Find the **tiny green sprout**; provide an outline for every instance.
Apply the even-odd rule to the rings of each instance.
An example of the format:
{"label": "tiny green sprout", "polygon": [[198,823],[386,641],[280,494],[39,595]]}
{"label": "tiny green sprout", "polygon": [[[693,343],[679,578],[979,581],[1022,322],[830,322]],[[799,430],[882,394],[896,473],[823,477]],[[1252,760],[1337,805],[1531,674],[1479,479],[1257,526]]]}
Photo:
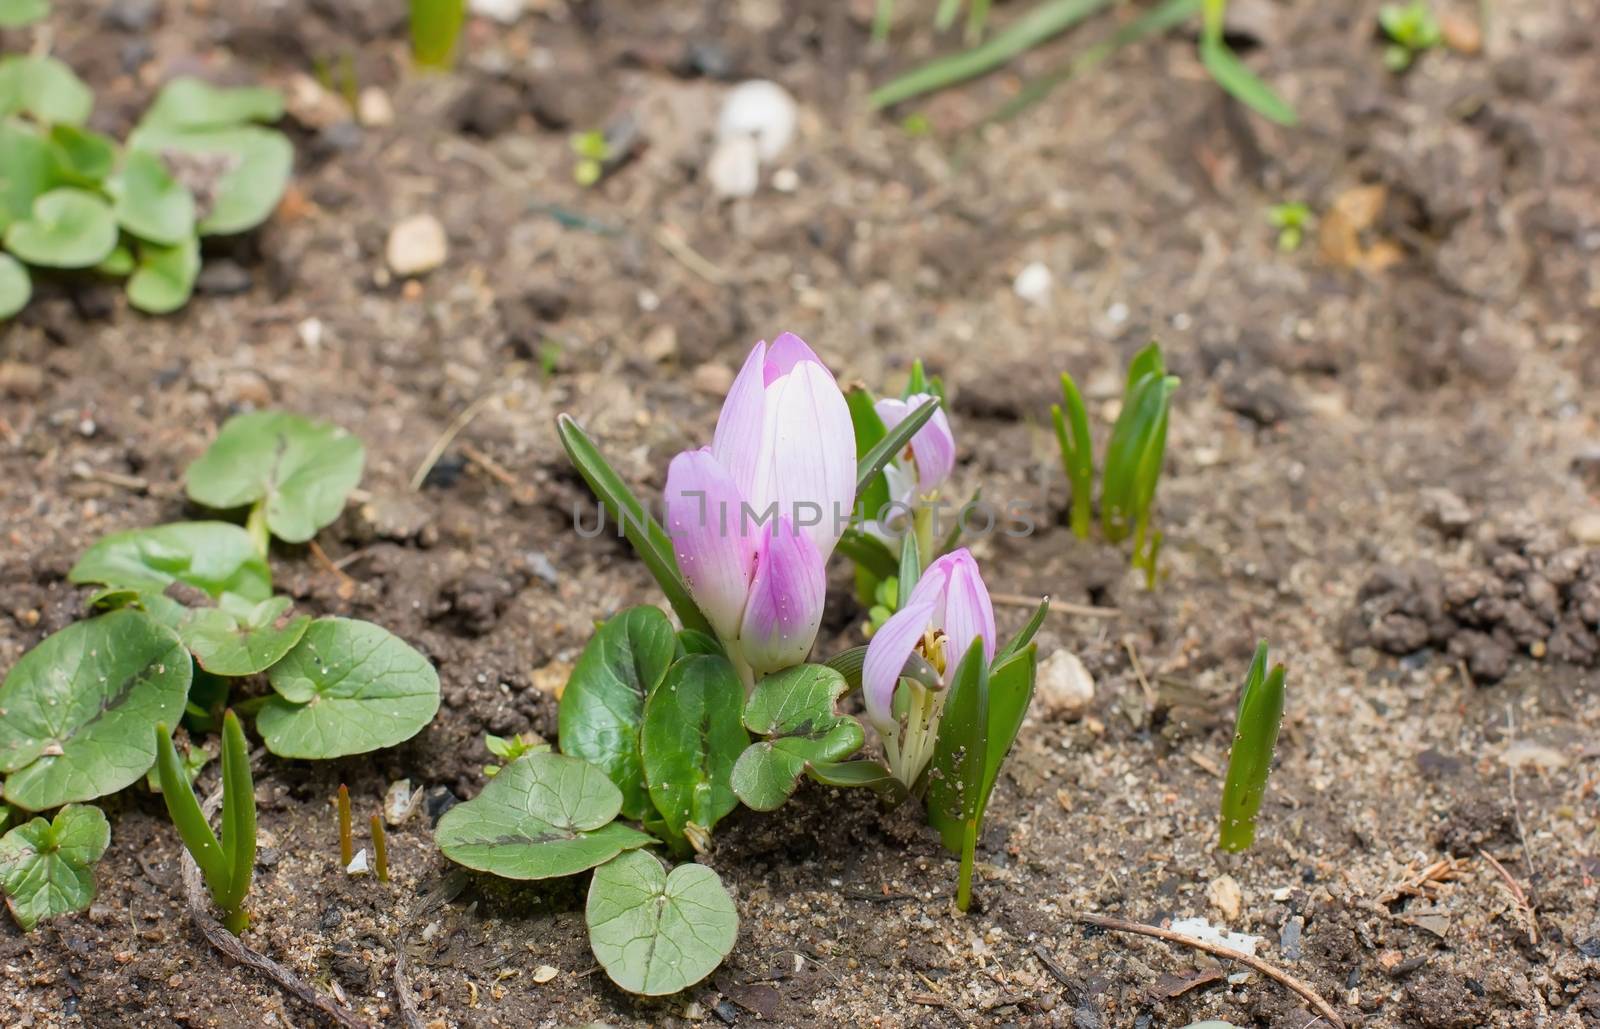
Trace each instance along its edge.
{"label": "tiny green sprout", "polygon": [[1269,223],[1278,230],[1277,245],[1280,252],[1291,253],[1299,249],[1304,239],[1305,230],[1310,226],[1312,219],[1311,209],[1305,204],[1300,202],[1286,202],[1270,206],[1267,215]]}
{"label": "tiny green sprout", "polygon": [[612,158],[611,148],[603,131],[591,130],[573,135],[570,140],[571,149],[578,159],[574,167],[574,180],[581,186],[587,187],[595,185],[603,175],[605,163]]}
{"label": "tiny green sprout", "polygon": [[436,70],[447,70],[455,61],[458,42],[466,16],[466,0],[410,0],[410,33],[413,61],[418,67]]}
{"label": "tiny green sprout", "polygon": [[901,126],[903,133],[910,138],[921,138],[929,136],[932,130],[932,123],[926,114],[919,112],[914,112],[903,119]]}
{"label": "tiny green sprout", "polygon": [[1079,390],[1069,373],[1061,373],[1062,405],[1052,405],[1051,412],[1065,471],[1072,489],[1070,524],[1073,533],[1081,539],[1087,539],[1090,527],[1093,462],[1087,415]]}
{"label": "tiny green sprout", "polygon": [[1411,65],[1416,57],[1424,51],[1438,46],[1442,41],[1442,33],[1439,24],[1428,3],[1423,0],[1412,0],[1405,4],[1385,4],[1379,11],[1379,24],[1392,42],[1385,49],[1384,60],[1387,67],[1396,72],[1404,71]]}
{"label": "tiny green sprout", "polygon": [[156,726],[157,768],[166,807],[188,851],[198,866],[214,902],[223,915],[224,926],[237,937],[249,927],[249,917],[243,906],[251,884],[257,841],[255,801],[246,740],[238,718],[231,710],[224,715],[221,754],[223,789],[221,842],[213,832],[187,778],[184,765],[164,724]]}
{"label": "tiny green sprout", "polygon": [[564,354],[564,348],[560,341],[547,337],[541,340],[537,353],[538,362],[541,374],[547,379],[554,377],[558,373]]}
{"label": "tiny green sprout", "polygon": [[[507,738],[485,733],[484,738],[485,746],[492,755],[501,759],[505,764],[509,764],[527,753],[549,749],[547,745],[540,744],[521,734]],[[483,766],[483,772],[486,777],[491,777],[497,774],[503,765],[490,763]]]}
{"label": "tiny green sprout", "polygon": [[348,868],[354,859],[352,827],[351,804],[347,785],[341,783],[338,789],[335,802],[338,824],[341,867]]}
{"label": "tiny green sprout", "polygon": [[386,837],[382,816],[374,813],[369,819],[370,831],[374,853],[374,871],[377,878],[380,882],[389,882]]}
{"label": "tiny green sprout", "polygon": [[1267,785],[1283,713],[1286,667],[1280,662],[1267,672],[1268,645],[1264,639],[1259,643],[1242,691],[1237,712],[1236,727],[1222,798],[1219,825],[1219,844],[1223,850],[1236,852],[1248,849],[1254,841],[1257,818]]}
{"label": "tiny green sprout", "polygon": [[1129,366],[1123,404],[1107,446],[1102,477],[1101,502],[1102,530],[1109,541],[1118,542],[1133,534],[1133,566],[1145,569],[1148,586],[1153,586],[1156,573],[1155,552],[1160,546],[1150,532],[1151,511],[1164,460],[1171,397],[1181,380],[1167,373],[1158,343],[1153,342],[1137,354]]}

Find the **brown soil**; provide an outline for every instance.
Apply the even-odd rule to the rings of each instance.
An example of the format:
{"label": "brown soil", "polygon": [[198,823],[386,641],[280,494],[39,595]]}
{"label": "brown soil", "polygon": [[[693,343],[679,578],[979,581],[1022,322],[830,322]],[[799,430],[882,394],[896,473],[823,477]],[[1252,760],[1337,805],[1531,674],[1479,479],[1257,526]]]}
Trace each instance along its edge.
{"label": "brown soil", "polygon": [[[1433,51],[1403,78],[1384,72],[1373,3],[1237,6],[1254,65],[1299,108],[1304,125],[1283,131],[1226,104],[1179,35],[1123,54],[1013,122],[949,139],[1084,42],[1063,40],[1001,75],[926,102],[933,139],[865,110],[869,86],[947,44],[908,24],[889,53],[869,48],[862,1],[537,2],[514,29],[473,23],[459,75],[420,80],[404,74],[403,6],[383,0],[68,3],[53,16],[55,49],[98,87],[100,127],[122,133],[163,77],[189,70],[240,83],[344,64],[394,100],[392,128],[294,126],[300,161],[291,202],[258,235],[213,249],[206,291],[175,317],[146,319],[89,282],[49,288],[0,342],[0,667],[77,616],[82,599],[64,572],[99,534],[186,516],[179,476],[230,412],[267,404],[335,419],[367,441],[365,491],[320,541],[354,589],[301,549],[277,555],[278,578],[304,609],[380,620],[432,657],[445,685],[439,719],[407,746],[328,765],[266,759],[258,776],[264,841],[250,942],[380,1023],[398,1024],[391,941],[400,943],[425,1022],[447,1026],[630,1024],[1181,1026],[1198,1019],[1302,1028],[1312,1015],[1284,988],[1158,943],[1073,925],[1079,910],[1153,921],[1199,914],[1262,938],[1261,955],[1310,983],[1355,1026],[1443,1027],[1600,1025],[1600,699],[1595,666],[1597,393],[1600,382],[1600,3],[1495,3],[1481,55]],[[1114,619],[1051,616],[1041,643],[1078,651],[1098,682],[1087,716],[1029,725],[1006,769],[983,837],[974,910],[950,910],[955,863],[909,812],[882,813],[870,796],[807,787],[780,815],[730,817],[707,857],[736,895],[743,924],[731,959],[685,995],[643,1002],[612,987],[586,948],[582,880],[536,887],[453,873],[430,843],[429,814],[481,787],[482,733],[554,732],[553,693],[598,617],[658,595],[623,543],[570,530],[586,491],[565,465],[551,421],[573,411],[642,493],[657,493],[670,455],[708,437],[725,383],[754,339],[796,330],[848,377],[888,387],[920,355],[950,383],[964,491],[1033,503],[1038,532],[976,544],[993,590],[1118,608]],[[93,909],[28,934],[0,925],[0,1021],[9,1026],[307,1025],[313,1017],[248,972],[223,966],[183,916],[177,841],[157,802],[138,787],[105,802],[115,833]],[[1102,439],[1121,366],[1153,334],[1181,377],[1161,498],[1166,580],[1149,594],[1111,548],[1071,537],[1047,411],[1060,368],[1084,382]],[[1290,665],[1290,709],[1256,849],[1240,857],[1214,850],[1214,822],[1234,694],[1258,636]],[[716,204],[700,174],[723,80],[775,77],[803,102],[802,137],[785,158],[799,188]],[[341,876],[329,799],[343,780],[365,816],[399,777],[431,788],[429,810],[391,836],[391,884]],[[596,189],[574,186],[567,136],[628,112],[648,145]],[[389,225],[425,211],[448,227],[450,260],[420,283],[391,282],[381,256]],[[1324,219],[1299,253],[1278,254],[1264,208],[1304,198]],[[822,654],[859,642],[861,620],[840,567]],[[416,493],[407,481],[453,418],[490,397]],[[1025,305],[1009,284],[1033,260],[1056,273],[1049,307]],[[1532,903],[1531,927],[1483,854],[1494,855]],[[154,16],[147,30],[106,22],[101,8]],[[1002,608],[1005,632],[1028,611]]]}

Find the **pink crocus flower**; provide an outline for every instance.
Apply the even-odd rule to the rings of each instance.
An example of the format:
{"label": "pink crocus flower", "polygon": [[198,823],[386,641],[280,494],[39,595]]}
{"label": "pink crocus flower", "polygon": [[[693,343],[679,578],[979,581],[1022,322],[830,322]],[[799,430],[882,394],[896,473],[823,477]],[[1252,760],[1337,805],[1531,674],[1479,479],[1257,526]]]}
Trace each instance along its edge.
{"label": "pink crocus flower", "polygon": [[[891,769],[909,788],[931,758],[946,692],[956,668],[975,638],[981,639],[984,661],[992,661],[996,648],[996,627],[991,599],[971,552],[963,547],[933,561],[923,573],[903,606],[880,627],[869,642],[862,674],[863,692],[867,714],[883,741]],[[895,694],[902,680],[901,671],[914,653],[920,655],[939,674],[939,684],[932,688],[909,678],[905,680],[908,693],[901,711],[896,711]]]}
{"label": "pink crocus flower", "polygon": [[810,651],[820,623],[825,593],[825,564],[849,518],[854,500],[856,469],[854,434],[847,404],[831,372],[800,338],[785,332],[771,344],[757,343],[735,380],[722,409],[711,446],[679,453],[670,464],[666,489],[667,526],[680,569],[694,597],[748,683],[762,675],[802,662]]}
{"label": "pink crocus flower", "polygon": [[[884,466],[883,473],[888,486],[889,502],[881,511],[865,511],[865,531],[887,543],[896,544],[904,528],[895,526],[896,514],[910,518],[935,499],[954,469],[956,446],[947,415],[941,406],[912,438],[908,446]],[[886,430],[892,430],[913,411],[935,397],[931,393],[919,392],[903,398],[882,398],[875,401],[874,408]]]}

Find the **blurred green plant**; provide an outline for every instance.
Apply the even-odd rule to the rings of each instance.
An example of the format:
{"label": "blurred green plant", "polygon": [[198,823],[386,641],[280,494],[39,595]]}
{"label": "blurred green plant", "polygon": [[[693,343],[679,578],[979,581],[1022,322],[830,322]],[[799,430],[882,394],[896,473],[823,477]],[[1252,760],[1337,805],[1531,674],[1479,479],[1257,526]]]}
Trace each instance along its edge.
{"label": "blurred green plant", "polygon": [[1313,218],[1311,210],[1306,204],[1299,202],[1287,202],[1274,205],[1268,209],[1267,216],[1269,223],[1278,230],[1277,247],[1281,252],[1291,253],[1299,249],[1303,242],[1305,231],[1309,228]]}
{"label": "blurred green plant", "polygon": [[575,134],[570,138],[569,145],[577,159],[573,171],[574,182],[585,187],[596,185],[603,176],[606,162],[612,159],[613,153],[603,130],[591,130]]}
{"label": "blurred green plant", "polygon": [[[0,260],[0,319],[12,317],[25,306],[32,293],[32,268],[85,272],[125,279],[130,305],[148,313],[168,313],[188,301],[201,266],[200,237],[248,231],[269,217],[287,186],[293,154],[287,137],[258,123],[278,120],[283,110],[281,95],[269,89],[216,89],[194,78],[175,78],[162,89],[124,145],[85,126],[94,105],[94,95],[66,64],[48,55],[33,53],[0,56]],[[16,26],[45,16],[46,4],[9,0],[0,7],[0,26]]]}
{"label": "blurred green plant", "polygon": [[223,925],[237,937],[249,927],[249,917],[243,906],[251,884],[257,843],[255,800],[247,744],[238,718],[230,711],[224,715],[221,754],[223,788],[222,809],[222,837],[220,842],[211,828],[190,783],[183,760],[179,756],[165,725],[156,726],[157,755],[156,764],[167,809],[185,846],[194,859],[216,906],[224,914]]}
{"label": "blurred green plant", "polygon": [[[1151,529],[1151,513],[1164,459],[1171,397],[1181,380],[1167,374],[1158,342],[1153,342],[1136,354],[1128,369],[1122,406],[1105,449],[1101,478],[1100,505],[1102,535],[1113,544],[1133,536],[1132,565],[1145,571],[1147,588],[1154,588],[1163,534]],[[1088,538],[1090,522],[1090,495],[1093,475],[1092,446],[1086,410],[1080,393],[1070,374],[1062,373],[1063,403],[1052,407],[1052,417],[1072,495],[1069,524],[1078,538]]]}
{"label": "blurred green plant", "polygon": [[465,21],[466,0],[410,0],[410,33],[413,61],[418,67],[435,70],[448,70],[455,62],[460,35]]}
{"label": "blurred green plant", "polygon": [[1379,10],[1379,24],[1391,42],[1385,47],[1384,64],[1392,71],[1399,72],[1407,70],[1419,54],[1442,44],[1442,33],[1438,21],[1426,0],[1413,0],[1405,4],[1385,4]]}
{"label": "blurred green plant", "polygon": [[1257,819],[1271,768],[1283,713],[1286,670],[1281,662],[1267,672],[1268,644],[1263,639],[1258,645],[1241,694],[1236,717],[1236,726],[1222,798],[1219,822],[1219,846],[1224,850],[1236,852],[1248,849],[1254,841]]}

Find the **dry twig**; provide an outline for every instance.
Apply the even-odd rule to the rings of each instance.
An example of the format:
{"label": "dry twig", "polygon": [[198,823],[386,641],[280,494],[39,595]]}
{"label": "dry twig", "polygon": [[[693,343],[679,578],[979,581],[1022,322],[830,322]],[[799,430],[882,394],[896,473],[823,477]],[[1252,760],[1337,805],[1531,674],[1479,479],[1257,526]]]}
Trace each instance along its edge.
{"label": "dry twig", "polygon": [[1535,913],[1526,893],[1500,862],[1485,850],[1479,850],[1480,856],[1491,865],[1500,877],[1518,914],[1524,922],[1530,945],[1538,946],[1538,936]]}
{"label": "dry twig", "polygon": [[445,431],[436,441],[415,471],[409,485],[412,492],[420,491],[427,476],[455,439],[491,400],[495,399],[496,394],[485,394],[467,406],[450,424]]}
{"label": "dry twig", "polygon": [[[1121,615],[1120,609],[1076,604],[1051,599],[1049,613],[1092,618],[1115,618]],[[1000,593],[990,593],[991,601],[996,605],[1013,607],[1038,608],[1041,599],[1020,594]]]}
{"label": "dry twig", "polygon": [[1139,934],[1197,949],[1217,957],[1239,962],[1288,988],[1300,996],[1324,1019],[1335,1029],[1344,1029],[1344,1023],[1336,1011],[1308,984],[1261,959],[1226,946],[1193,938],[1171,930],[1114,917],[1080,913],[1073,916],[1076,921],[1115,931]]}

